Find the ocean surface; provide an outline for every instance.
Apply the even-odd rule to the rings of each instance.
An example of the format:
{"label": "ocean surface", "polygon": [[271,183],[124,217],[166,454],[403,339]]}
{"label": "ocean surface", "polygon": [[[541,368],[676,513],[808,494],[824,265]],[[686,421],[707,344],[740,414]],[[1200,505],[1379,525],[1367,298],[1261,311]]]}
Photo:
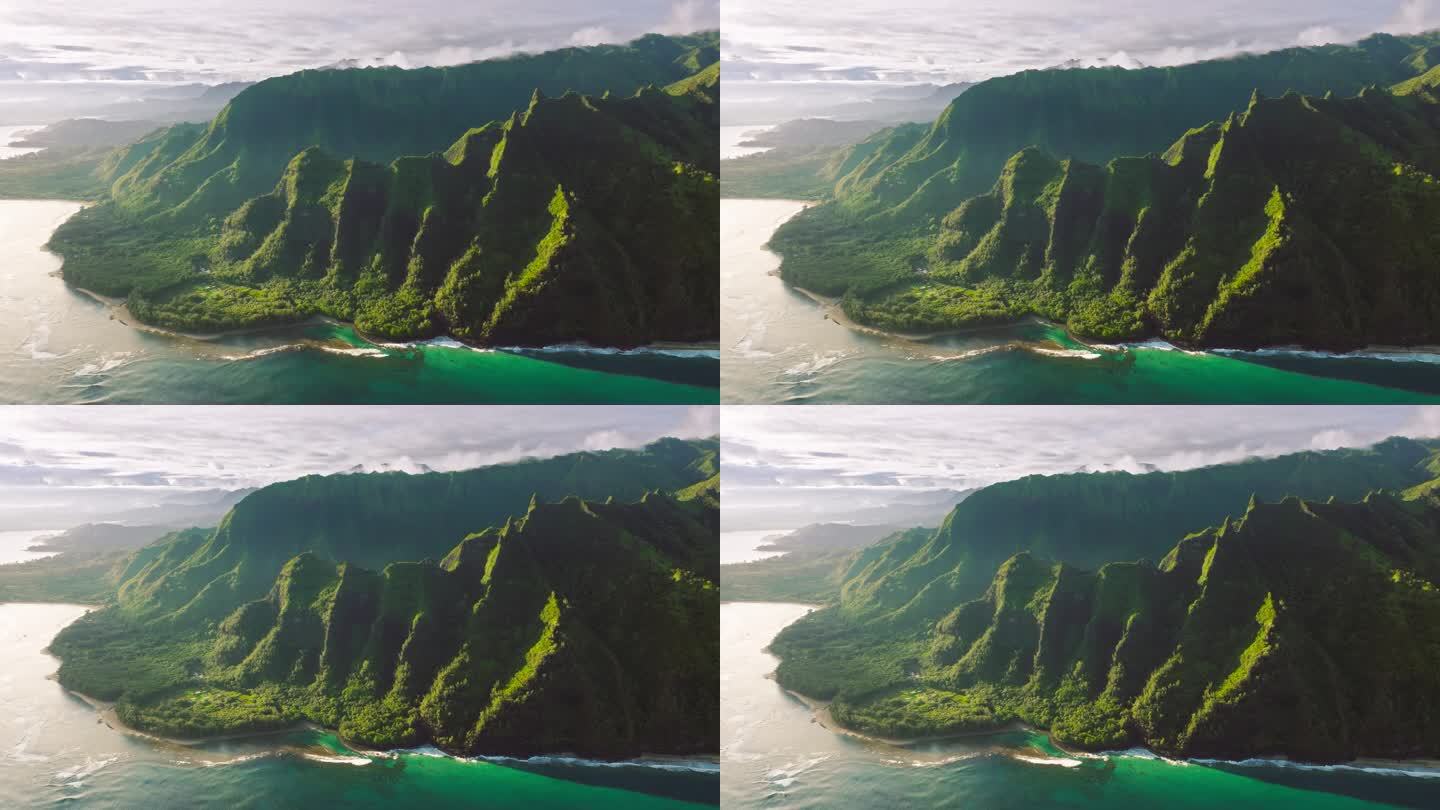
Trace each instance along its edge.
{"label": "ocean surface", "polygon": [[52,678],[59,662],[43,651],[57,631],[87,610],[79,605],[0,604],[0,654],[5,660],[0,683],[0,808],[174,808],[203,806],[229,808],[449,808],[472,807],[553,810],[583,807],[667,810],[716,804],[718,775],[715,762],[596,763],[557,757],[520,760],[455,759],[430,748],[392,754],[347,749],[334,735],[317,730],[185,746],[124,733],[112,728],[93,706],[60,688]]}
{"label": "ocean surface", "polygon": [[39,147],[17,147],[10,144],[30,132],[42,128],[41,126],[25,125],[18,126],[12,125],[0,126],[0,160],[12,158],[40,151]]}
{"label": "ocean surface", "polygon": [[774,230],[806,205],[795,201],[723,199],[721,203],[722,254],[721,355],[721,401],[728,403],[787,403],[1162,404],[1321,403],[1344,404],[1440,402],[1440,354],[1384,353],[1337,355],[1307,351],[1187,352],[1157,341],[1125,346],[1091,346],[1075,340],[1060,326],[1039,321],[921,341],[859,332],[828,318],[827,308],[778,279],[779,257],[764,247]]}
{"label": "ocean surface", "polygon": [[722,160],[736,158],[768,151],[769,147],[748,147],[739,145],[752,137],[773,128],[769,125],[747,125],[743,126],[720,126],[720,147]]}
{"label": "ocean surface", "polygon": [[19,563],[52,556],[59,552],[31,551],[30,547],[37,544],[44,538],[60,534],[62,530],[8,530],[0,532],[0,564]]}
{"label": "ocean surface", "polygon": [[785,551],[758,551],[755,547],[765,544],[765,539],[777,535],[786,534],[788,530],[776,529],[759,530],[722,531],[720,537],[720,565],[755,561],[783,555]]}
{"label": "ocean surface", "polygon": [[42,247],[56,227],[81,207],[73,202],[0,200],[0,403],[62,403],[89,402],[195,404],[412,403],[714,403],[717,399],[718,351],[701,349],[643,349],[625,352],[577,347],[481,351],[446,339],[408,344],[375,344],[364,339],[347,325],[322,321],[256,333],[201,340],[141,330],[120,320],[114,308],[66,285],[57,275],[61,261]]}
{"label": "ocean surface", "polygon": [[1166,761],[1141,750],[1097,756],[1072,756],[1054,747],[1043,733],[1020,731],[910,747],[884,745],[837,734],[812,721],[812,711],[769,679],[778,661],[763,650],[778,631],[811,609],[803,605],[766,603],[724,603],[721,610],[721,801],[725,808],[861,808],[894,807],[957,808],[964,810],[1081,810],[1149,808],[1172,810],[1273,810],[1277,808],[1332,810],[1391,807],[1440,808],[1440,772],[1287,765],[1272,762],[1212,763]]}

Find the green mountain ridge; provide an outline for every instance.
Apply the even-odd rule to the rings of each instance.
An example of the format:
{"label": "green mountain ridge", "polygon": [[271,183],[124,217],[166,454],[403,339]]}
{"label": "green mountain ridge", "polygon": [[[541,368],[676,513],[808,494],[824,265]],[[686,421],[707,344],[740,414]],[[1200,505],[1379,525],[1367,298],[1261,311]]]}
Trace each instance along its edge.
{"label": "green mountain ridge", "polygon": [[1275,504],[1252,502],[1239,518],[1185,537],[1159,564],[1115,563],[1087,572],[1022,553],[1004,562],[983,597],[958,606],[937,624],[911,684],[831,707],[837,719],[856,728],[891,734],[938,733],[989,727],[1018,720],[1046,727],[1059,742],[1089,749],[1115,749],[1141,744],[1166,755],[1225,758],[1284,756],[1328,763],[1368,757],[1433,757],[1440,748],[1440,678],[1435,667],[1440,609],[1440,500],[1427,493],[1411,500],[1378,491],[1355,503],[1303,501],[1292,497]]}
{"label": "green mountain ridge", "polygon": [[1379,33],[1354,44],[1293,48],[1161,68],[1091,68],[1026,71],[981,82],[956,98],[930,128],[902,127],[893,132],[898,144],[877,143],[851,157],[854,168],[841,174],[835,192],[844,207],[897,220],[943,215],[965,199],[988,190],[1006,160],[1029,145],[1072,159],[1094,162],[1163,150],[1184,132],[1238,112],[1255,91],[1269,98],[1287,93],[1353,95],[1371,86],[1389,87],[1426,71],[1424,56],[1440,43],[1440,32],[1403,37]]}
{"label": "green mountain ridge", "polygon": [[556,97],[570,91],[585,95],[630,95],[648,86],[662,86],[683,80],[718,59],[718,35],[714,32],[682,36],[648,35],[627,44],[568,48],[446,67],[410,69],[382,68],[308,70],[268,79],[240,92],[208,126],[179,125],[167,147],[128,154],[122,171],[113,172],[113,195],[123,208],[177,220],[210,216],[217,210],[235,210],[248,199],[269,192],[294,155],[314,145],[330,153],[367,162],[387,163],[399,157],[443,152],[473,128],[490,121],[503,121],[526,106],[534,92]]}
{"label": "green mountain ridge", "polygon": [[1371,89],[1351,99],[1301,97],[1254,98],[1244,114],[1192,131],[1161,156],[1116,159],[1104,167],[1056,159],[1030,148],[1011,158],[992,192],[969,199],[943,219],[911,280],[847,298],[846,312],[862,322],[898,329],[943,329],[1037,315],[1063,322],[1080,334],[1116,341],[1158,334],[1180,344],[1235,347],[1297,344],[1343,349],[1374,345],[1425,345],[1440,339],[1430,314],[1440,305],[1440,287],[1429,265],[1440,244],[1424,224],[1440,213],[1440,99],[1425,89],[1405,97]]}
{"label": "green mountain ridge", "polygon": [[239,602],[255,599],[268,590],[284,563],[307,550],[337,561],[376,569],[396,560],[437,559],[478,526],[499,525],[524,513],[534,497],[547,502],[571,495],[590,500],[610,497],[631,501],[651,491],[677,491],[716,476],[716,442],[664,439],[641,450],[587,452],[507,463],[460,472],[412,475],[398,472],[311,476],[267,486],[241,500],[213,530],[191,529],[169,536],[134,553],[119,574],[117,596],[120,609],[139,618],[185,624],[219,620]]}
{"label": "green mountain ridge", "polygon": [[[307,720],[337,728],[348,740],[391,748],[431,742],[455,753],[528,754],[568,752],[605,757],[717,751],[718,485],[715,442],[666,439],[641,450],[586,453],[451,474],[314,476],[265,488],[239,503],[216,530],[188,529],[136,551],[115,566],[116,602],[66,628],[51,647],[62,659],[60,680],[67,688],[113,701],[123,722],[156,733],[188,737],[271,729]],[[539,482],[538,494],[518,495]]]}
{"label": "green mountain ridge", "polygon": [[110,154],[96,170],[110,188],[106,199],[64,223],[50,243],[63,256],[66,281],[106,295],[125,297],[135,318],[165,328],[207,332],[291,322],[320,314],[351,322],[368,335],[407,340],[445,334],[484,345],[537,345],[579,341],[624,347],[663,340],[701,341],[715,338],[718,182],[718,74],[713,33],[681,37],[648,36],[629,45],[574,49],[442,69],[307,71],[263,82],[239,94],[209,126],[177,125]]}
{"label": "green mountain ridge", "polygon": [[1396,438],[1362,450],[1311,451],[1172,472],[1109,472],[1030,476],[985,487],[957,505],[935,533],[885,547],[873,546],[853,562],[841,592],[841,612],[853,618],[906,625],[937,620],[954,604],[980,595],[998,564],[1016,553],[1027,551],[1073,565],[1095,567],[1114,560],[1158,559],[1170,549],[1176,537],[1206,528],[1241,510],[1252,497],[1271,502],[1287,497],[1357,499],[1374,490],[1412,487],[1440,474],[1435,443]]}
{"label": "green mountain ridge", "polygon": [[783,256],[782,275],[790,283],[842,299],[848,317],[893,332],[934,332],[1009,322],[1033,315],[1064,323],[1080,336],[1113,341],[1158,336],[1182,345],[1239,348],[1295,344],[1343,351],[1371,345],[1426,345],[1436,342],[1432,315],[1440,298],[1431,265],[1440,146],[1440,102],[1433,89],[1436,33],[1411,37],[1373,36],[1356,45],[1297,49],[1162,69],[1096,69],[1029,72],[985,82],[960,96],[930,128],[911,126],[881,133],[829,159],[819,175],[833,186],[830,201],[804,211],[778,229],[770,244]]}
{"label": "green mountain ridge", "polygon": [[[837,555],[756,563],[723,589],[727,598],[766,600],[778,588],[829,603],[784,629],[772,643],[782,687],[832,702],[831,714],[846,727],[888,737],[923,737],[998,728],[1019,721],[1046,728],[1062,743],[1094,750],[1140,744],[1169,755],[1224,758],[1283,755],[1315,760],[1433,755],[1440,728],[1430,727],[1414,674],[1426,648],[1426,629],[1410,651],[1399,641],[1440,603],[1429,601],[1440,566],[1439,445],[1391,438],[1368,449],[1300,453],[1169,473],[1082,473],[1024,478],[983,488],[956,506],[939,530],[903,532],[840,560]],[[1255,645],[1261,614],[1280,614],[1290,647],[1305,647],[1306,667],[1287,659],[1274,681],[1250,666],[1268,647]],[[1373,635],[1396,650],[1372,655],[1408,675],[1362,674],[1372,643],[1361,626],[1373,603],[1383,615]],[[1420,705],[1419,718],[1390,744],[1378,730],[1392,720],[1384,706]],[[1346,678],[1311,677],[1346,655],[1338,640],[1349,637],[1368,651],[1346,659]],[[1316,706],[1300,706],[1286,693],[1337,708],[1313,729],[1302,722]]]}

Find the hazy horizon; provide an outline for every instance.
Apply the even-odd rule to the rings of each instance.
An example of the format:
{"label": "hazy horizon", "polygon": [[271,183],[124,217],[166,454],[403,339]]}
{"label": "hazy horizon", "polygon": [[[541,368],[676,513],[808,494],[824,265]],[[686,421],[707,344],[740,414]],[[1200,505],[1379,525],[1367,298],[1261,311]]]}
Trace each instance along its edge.
{"label": "hazy horizon", "polygon": [[[718,28],[720,0],[628,0],[620,4],[598,5],[571,0],[530,3],[494,0],[460,6],[424,0],[400,6],[368,0],[352,4],[323,0],[302,6],[274,0],[235,4],[212,0],[183,4],[170,0],[124,0],[104,6],[65,7],[0,0],[0,123],[41,124],[90,110],[145,110],[144,100],[159,100],[187,85],[247,82],[340,63],[410,67],[456,64],[569,46],[627,42],[648,32],[678,34]],[[36,120],[13,120],[28,114]]]}
{"label": "hazy horizon", "polygon": [[823,22],[817,23],[814,4],[803,0],[728,0],[721,11],[722,74],[727,90],[724,115],[731,124],[777,123],[804,114],[823,114],[826,106],[894,92],[901,87],[969,82],[1067,63],[1165,66],[1294,46],[1352,42],[1376,32],[1403,34],[1440,28],[1440,0],[1385,0],[1363,5],[1335,0],[1218,0],[1203,4],[1179,5],[1151,0],[1125,0],[1109,3],[1050,0],[922,0],[903,9],[875,0],[863,0],[824,8]]}
{"label": "hazy horizon", "polygon": [[916,493],[970,489],[1034,474],[1116,470],[1138,473],[1153,470],[1173,471],[1301,451],[1368,446],[1391,436],[1440,437],[1440,406],[798,406],[784,405],[727,409],[721,443],[722,493],[726,529],[785,529],[823,520],[828,516],[914,499]]}
{"label": "hazy horizon", "polygon": [[368,470],[457,471],[533,457],[550,457],[578,451],[639,447],[662,437],[701,438],[718,434],[718,410],[713,406],[183,406],[149,407],[9,406],[0,413],[0,528],[69,528],[113,512],[149,506],[191,491],[244,489],[313,474],[341,473],[358,466]]}

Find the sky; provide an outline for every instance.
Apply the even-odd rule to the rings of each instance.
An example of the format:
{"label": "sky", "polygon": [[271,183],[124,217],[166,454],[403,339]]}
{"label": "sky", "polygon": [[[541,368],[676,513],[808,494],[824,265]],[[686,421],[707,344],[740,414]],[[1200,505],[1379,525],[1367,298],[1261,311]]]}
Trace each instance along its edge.
{"label": "sky", "polygon": [[50,0],[0,0],[0,123],[39,124],[70,116],[165,117],[159,105],[141,106],[141,102],[186,85],[249,81],[340,63],[410,67],[455,64],[574,45],[625,42],[647,32],[686,33],[718,27],[720,0],[617,0],[601,4],[586,0],[403,0],[186,0]]}
{"label": "sky", "polygon": [[[725,0],[721,9],[723,120],[730,125],[772,124],[802,116],[850,118],[860,116],[931,121],[955,93],[952,87],[933,103],[894,102],[908,88],[931,88],[1060,65],[1169,66],[1248,52],[1260,52],[1301,45],[1352,42],[1376,32],[1409,33],[1440,28],[1440,0],[1207,0],[1187,3],[1162,0],[846,0],[824,3],[813,0]],[[890,99],[878,107],[867,106],[876,97]]]}
{"label": "sky", "polygon": [[1390,436],[1440,437],[1440,407],[1406,406],[1329,407],[1105,406],[1023,407],[985,406],[810,406],[725,408],[722,432],[722,498],[727,529],[757,528],[755,515],[764,515],[774,529],[789,528],[862,506],[875,506],[904,499],[919,491],[946,489],[962,490],[1029,475],[1102,470],[1176,470],[1299,451],[1367,446]]}
{"label": "sky", "polygon": [[1026,69],[1050,67],[1073,59],[1126,64],[1173,65],[1249,51],[1263,51],[1293,46],[1353,41],[1374,32],[1408,33],[1440,27],[1440,0],[1214,0],[1181,4],[1168,0],[900,0],[850,0],[823,4],[810,0],[725,0],[722,10],[722,68],[725,80],[893,82],[971,82]]}
{"label": "sky", "polygon": [[599,4],[584,0],[480,0],[460,4],[451,0],[309,0],[300,4],[291,0],[115,0],[105,3],[77,0],[37,3],[32,0],[0,0],[0,78],[13,78],[16,71],[45,78],[220,82],[258,79],[350,59],[412,66],[461,63],[526,51],[628,40],[647,32],[684,33],[717,27],[719,0],[623,0]]}
{"label": "sky", "polygon": [[582,450],[638,447],[663,436],[708,437],[719,432],[716,407],[562,407],[368,407],[364,406],[152,407],[109,406],[104,408],[12,406],[0,409],[0,527],[33,528],[36,519],[68,521],[69,525],[48,525],[44,528],[68,528],[109,510],[134,508],[188,491],[253,487],[306,475],[342,472],[359,465],[369,469],[422,470],[421,465],[440,471],[467,469],[531,457],[547,457]]}

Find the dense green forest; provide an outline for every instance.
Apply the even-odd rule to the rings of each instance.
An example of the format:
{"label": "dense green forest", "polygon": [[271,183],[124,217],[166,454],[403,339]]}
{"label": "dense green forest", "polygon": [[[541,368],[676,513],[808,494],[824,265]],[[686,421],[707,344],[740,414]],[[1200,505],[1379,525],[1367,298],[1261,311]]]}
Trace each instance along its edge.
{"label": "dense green forest", "polygon": [[847,315],[859,322],[895,331],[930,332],[1007,322],[1032,314],[1063,323],[1082,336],[1111,341],[1160,336],[1183,345],[1241,347],[1293,344],[1345,350],[1370,345],[1420,345],[1439,341],[1432,317],[1440,300],[1435,274],[1440,102],[1435,93],[1440,33],[1405,37],[1375,35],[1354,45],[1294,49],[1166,68],[1032,71],[985,81],[959,96],[933,125],[887,129],[848,149],[777,155],[769,172],[763,155],[747,159],[726,190],[765,192],[766,177],[775,177],[774,193],[812,197],[818,184],[827,198],[780,227],[773,239],[786,281],[842,298]]}
{"label": "dense green forest", "polygon": [[127,298],[133,316],[160,327],[207,332],[291,322],[321,315],[354,322],[366,334],[394,340],[447,335],[482,344],[531,345],[579,341],[624,347],[661,340],[714,340],[717,328],[718,35],[713,33],[675,37],[650,35],[623,46],[576,48],[445,68],[306,71],[261,82],[239,93],[209,125],[177,124],[99,157],[93,151],[34,162],[22,176],[0,172],[0,193],[27,192],[53,179],[55,193],[99,200],[58,229],[49,245],[63,256],[66,281],[103,294]]}
{"label": "dense green forest", "polygon": [[[386,747],[434,743],[452,752],[523,754],[570,752],[610,758],[650,753],[703,753],[718,750],[718,478],[716,442],[666,439],[638,451],[589,452],[452,473],[315,476],[265,487],[241,501],[216,528],[177,532],[127,555],[109,558],[107,606],[61,631],[51,648],[63,660],[58,678],[67,688],[112,701],[125,723],[160,734],[189,737],[278,728],[308,720],[335,728],[356,743]],[[48,580],[61,597],[96,578],[86,569]]]}
{"label": "dense green forest", "polygon": [[[1432,757],[1440,750],[1435,622],[1440,619],[1440,447],[1394,438],[1369,450],[1308,453],[1172,473],[1099,473],[1027,478],[982,489],[957,507],[938,532],[900,534],[860,551],[804,582],[773,583],[776,588],[821,590],[831,581],[830,605],[783,630],[771,647],[782,660],[776,676],[784,687],[829,700],[834,719],[851,728],[883,736],[918,737],[998,728],[1019,721],[1048,729],[1060,743],[1095,750],[1141,744],[1166,754],[1231,758],[1277,755],[1329,762],[1360,757]],[[769,598],[763,589],[737,598]],[[752,576],[736,584],[764,584]]]}

